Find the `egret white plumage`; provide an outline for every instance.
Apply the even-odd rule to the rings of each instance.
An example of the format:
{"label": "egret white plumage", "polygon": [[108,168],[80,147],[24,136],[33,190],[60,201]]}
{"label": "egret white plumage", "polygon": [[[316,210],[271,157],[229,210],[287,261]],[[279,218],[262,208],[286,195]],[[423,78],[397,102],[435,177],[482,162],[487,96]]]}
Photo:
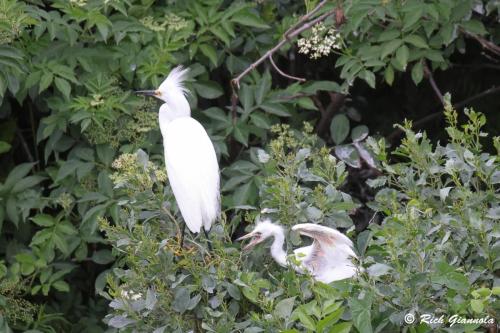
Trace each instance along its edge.
{"label": "egret white plumage", "polygon": [[220,180],[218,163],[214,147],[207,133],[201,124],[191,117],[191,110],[186,97],[188,91],[184,84],[188,74],[188,69],[178,66],[171,71],[168,76],[156,90],[145,90],[135,92],[143,95],[155,97],[165,102],[159,109],[159,125],[163,139],[165,163],[169,181],[178,206],[186,224],[190,231],[194,233],[199,233],[202,225],[205,233],[209,231],[212,225],[220,215],[220,193],[219,188]]}
{"label": "egret white plumage", "polygon": [[270,237],[274,238],[270,251],[272,256],[277,263],[284,267],[291,266],[299,273],[305,273],[307,270],[316,280],[327,283],[352,277],[357,274],[357,269],[351,258],[357,258],[352,248],[353,244],[349,238],[335,229],[311,223],[293,225],[292,229],[303,235],[313,238],[313,242],[311,245],[294,250],[295,259],[301,264],[297,265],[288,262],[286,253],[283,248],[285,236],[283,227],[268,220],[264,220],[256,225],[253,231],[239,238],[238,240],[252,238],[249,244],[244,247],[244,250],[248,250]]}

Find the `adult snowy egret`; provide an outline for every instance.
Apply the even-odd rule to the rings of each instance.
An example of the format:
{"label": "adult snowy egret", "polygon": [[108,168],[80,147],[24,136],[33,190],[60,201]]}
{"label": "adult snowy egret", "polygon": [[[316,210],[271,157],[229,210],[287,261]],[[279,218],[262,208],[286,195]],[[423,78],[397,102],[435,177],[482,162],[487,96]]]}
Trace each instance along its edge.
{"label": "adult snowy egret", "polygon": [[207,133],[201,124],[191,117],[191,110],[185,95],[189,93],[184,84],[188,74],[188,70],[179,65],[171,71],[168,76],[156,90],[143,90],[136,93],[157,98],[165,102],[159,109],[159,125],[163,139],[165,163],[169,181],[180,211],[189,230],[194,233],[199,233],[202,226],[206,234],[220,214],[220,193],[219,188],[220,180],[218,163],[214,147]]}
{"label": "adult snowy egret", "polygon": [[274,238],[270,251],[272,256],[277,263],[284,267],[291,265],[298,273],[304,273],[307,271],[317,280],[325,283],[329,283],[333,281],[349,278],[357,274],[357,270],[351,259],[357,257],[352,249],[353,245],[352,241],[343,234],[334,229],[323,226],[310,223],[298,224],[291,228],[303,235],[313,238],[313,243],[309,246],[304,247],[294,250],[295,259],[300,263],[298,266],[287,261],[287,255],[283,247],[285,239],[284,230],[282,226],[273,223],[269,220],[264,220],[256,225],[253,231],[237,239],[241,240],[252,238],[249,244],[244,247],[244,250],[248,250],[270,237]]}

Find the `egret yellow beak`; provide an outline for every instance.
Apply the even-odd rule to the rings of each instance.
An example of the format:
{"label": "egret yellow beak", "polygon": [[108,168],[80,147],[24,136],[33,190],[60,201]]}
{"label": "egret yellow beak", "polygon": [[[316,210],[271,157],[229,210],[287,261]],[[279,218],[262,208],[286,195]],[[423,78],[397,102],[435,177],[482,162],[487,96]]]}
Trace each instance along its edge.
{"label": "egret yellow beak", "polygon": [[243,250],[246,251],[251,249],[263,241],[263,239],[260,235],[259,233],[258,233],[251,232],[237,239],[236,241],[239,241],[247,239],[252,238],[252,239],[247,245],[243,247]]}

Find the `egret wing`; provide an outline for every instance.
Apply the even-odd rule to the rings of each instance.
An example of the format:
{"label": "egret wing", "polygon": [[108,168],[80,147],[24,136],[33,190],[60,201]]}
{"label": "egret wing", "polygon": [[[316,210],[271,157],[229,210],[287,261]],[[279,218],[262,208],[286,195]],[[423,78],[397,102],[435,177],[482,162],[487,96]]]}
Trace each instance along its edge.
{"label": "egret wing", "polygon": [[352,249],[352,241],[346,236],[334,229],[319,225],[307,223],[295,225],[292,229],[303,235],[313,238],[313,241],[309,255],[303,263],[313,274],[318,280],[327,283],[352,276],[357,272],[349,257],[357,257]]}
{"label": "egret wing", "polygon": [[213,221],[217,219],[220,213],[219,174],[219,169],[214,147],[208,135],[202,125],[191,117],[176,118],[168,124],[164,138],[165,160],[169,181],[179,208],[188,228],[194,233],[198,233],[203,224],[205,230],[209,230]]}
{"label": "egret wing", "polygon": [[291,228],[303,235],[313,238],[314,240],[313,246],[320,246],[326,250],[329,248],[337,248],[345,252],[351,256],[356,258],[356,256],[352,249],[353,245],[352,241],[346,236],[337,230],[327,227],[320,225],[309,223],[302,224],[297,224]]}

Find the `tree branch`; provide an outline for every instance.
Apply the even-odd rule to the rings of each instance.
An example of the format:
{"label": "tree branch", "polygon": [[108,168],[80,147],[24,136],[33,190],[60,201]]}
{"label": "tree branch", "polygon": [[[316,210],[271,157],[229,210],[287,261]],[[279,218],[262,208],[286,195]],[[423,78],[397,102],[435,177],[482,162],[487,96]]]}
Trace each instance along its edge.
{"label": "tree branch", "polygon": [[269,58],[269,60],[271,64],[278,73],[284,77],[289,79],[294,80],[301,82],[305,82],[307,80],[304,78],[296,77],[285,73],[276,65],[273,59],[272,55],[270,55]]}
{"label": "tree branch", "polygon": [[431,86],[435,93],[442,105],[443,104],[444,106],[444,100],[443,95],[440,90],[435,81],[431,71],[430,70],[426,62],[424,62],[424,72],[431,85]]}
{"label": "tree branch", "polygon": [[272,55],[293,38],[299,35],[304,31],[309,29],[316,24],[324,20],[331,15],[336,13],[338,9],[334,9],[327,12],[310,21],[307,21],[327,3],[327,0],[323,0],[309,13],[301,17],[302,18],[285,32],[281,41],[250,65],[242,72],[238,76],[231,80],[232,95],[231,98],[231,108],[233,123],[235,123],[237,118],[237,110],[238,96],[237,91],[240,87],[240,80],[259,65],[267,59],[270,59],[271,63],[276,70],[282,75],[289,78],[301,81],[305,81],[305,79],[297,78],[286,74],[277,67],[272,59]]}
{"label": "tree branch", "polygon": [[498,56],[500,56],[500,46],[497,45],[478,35],[466,31],[460,27],[460,31],[466,35],[467,36],[474,39],[480,43],[483,48],[488,50]]}
{"label": "tree branch", "polygon": [[[457,103],[453,104],[453,108],[458,109],[462,108],[473,101],[494,93],[500,93],[500,86],[496,86],[488,89],[482,92],[472,96],[464,100]],[[440,111],[432,113],[424,117],[413,123],[413,128],[417,128],[428,122],[437,118],[439,118],[444,114],[441,109]],[[387,141],[391,141],[396,138],[404,132],[398,128],[385,138]]]}
{"label": "tree branch", "polygon": [[316,24],[324,20],[329,16],[335,13],[336,9],[333,9],[321,15],[315,19],[306,23],[304,19],[302,19],[298,22],[305,23],[297,29],[293,31],[288,34],[287,38],[284,37],[282,40],[257,60],[249,66],[235,78],[232,81],[232,85],[238,89],[240,80],[259,65],[271,56],[276,52],[291,39],[295,37],[304,31],[309,29]]}
{"label": "tree branch", "polygon": [[329,95],[331,99],[330,103],[324,110],[321,115],[321,117],[316,127],[316,133],[321,136],[328,130],[330,124],[333,117],[340,109],[344,103],[345,99],[346,99],[346,95],[338,93],[330,92]]}

